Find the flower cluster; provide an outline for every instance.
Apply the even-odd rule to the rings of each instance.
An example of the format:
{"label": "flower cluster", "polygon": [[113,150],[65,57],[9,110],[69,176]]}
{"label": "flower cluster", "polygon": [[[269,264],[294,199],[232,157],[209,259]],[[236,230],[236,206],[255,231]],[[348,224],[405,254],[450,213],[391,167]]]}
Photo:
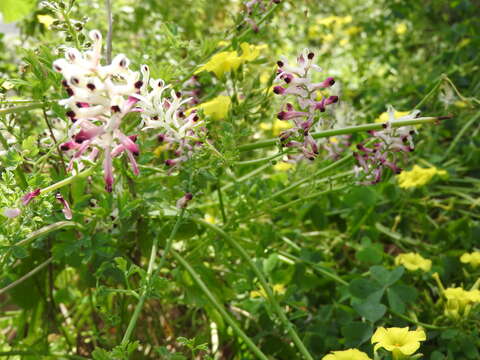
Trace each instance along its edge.
{"label": "flower cluster", "polygon": [[352,135],[342,135],[328,138],[323,144],[323,148],[327,151],[328,156],[333,160],[337,160],[350,148],[351,144],[350,139]]}
{"label": "flower cluster", "polygon": [[396,120],[410,120],[416,118],[420,111],[414,111],[407,115],[395,120],[395,111],[390,105],[388,109],[390,120],[383,124],[383,130],[377,131],[368,131],[371,136],[365,143],[361,143],[357,145],[358,151],[353,154],[357,164],[354,168],[355,174],[358,179],[358,184],[367,185],[375,184],[381,181],[385,169],[391,169],[395,174],[399,174],[402,170],[398,163],[403,160],[405,160],[405,156],[400,157],[401,153],[404,155],[414,151],[413,135],[417,132],[413,126],[407,126],[396,128],[391,125]]}
{"label": "flower cluster", "polygon": [[[378,327],[371,339],[372,344],[375,344],[374,349],[375,354],[380,348],[382,348],[392,353],[393,359],[404,359],[405,357],[413,355],[419,348],[421,342],[426,340],[426,335],[424,331],[420,329],[410,331],[408,327],[402,328],[394,327],[390,328]],[[333,351],[329,354],[323,357],[322,360],[371,360],[367,354],[357,349],[347,349],[349,350],[337,351]]]}
{"label": "flower cluster", "polygon": [[277,62],[278,68],[276,80],[283,84],[275,86],[273,90],[275,94],[282,96],[293,96],[300,109],[296,109],[292,103],[286,103],[283,108],[277,115],[278,119],[285,121],[293,121],[293,127],[281,133],[280,136],[283,146],[290,148],[296,148],[300,150],[301,154],[299,158],[305,158],[313,161],[319,152],[319,146],[310,133],[311,129],[318,125],[324,125],[317,113],[325,112],[326,107],[338,101],[338,96],[323,97],[318,99],[318,90],[325,89],[331,87],[335,82],[332,77],[328,77],[324,80],[316,83],[312,81],[312,71],[320,72],[321,70],[317,65],[313,64],[315,54],[307,49],[298,57],[296,66],[289,64],[287,60],[283,57]]}
{"label": "flower cluster", "polygon": [[219,78],[223,77],[224,73],[237,70],[242,64],[255,60],[260,56],[260,52],[265,49],[266,45],[252,45],[244,42],[239,45],[242,51],[240,56],[237,51],[221,51],[212,56],[208,62],[198,68],[195,73],[196,74],[206,71],[213,72]]}
{"label": "flower cluster", "polygon": [[414,271],[421,270],[426,272],[430,271],[432,265],[432,261],[428,259],[423,258],[420,254],[416,253],[405,253],[403,254],[399,254],[395,259],[395,265],[403,265],[406,269],[410,271]]}
{"label": "flower cluster", "polygon": [[[445,300],[444,305],[444,312],[445,316],[455,319],[468,317],[469,313],[473,307],[480,303],[480,291],[478,288],[480,281],[479,279],[470,290],[466,290],[461,287],[454,287],[444,288],[438,273],[435,273],[431,275],[437,283],[440,290],[441,294]],[[440,298],[440,303],[443,301]]]}
{"label": "flower cluster", "polygon": [[375,332],[371,339],[372,344],[375,344],[374,351],[376,352],[379,348],[383,348],[392,353],[394,359],[397,359],[414,354],[420,348],[420,342],[426,340],[426,335],[424,331],[420,329],[410,331],[408,327],[401,328],[397,327],[388,328],[380,327]]}
{"label": "flower cluster", "polygon": [[430,182],[435,176],[444,176],[448,173],[444,170],[440,170],[435,167],[423,168],[417,165],[414,165],[412,170],[408,171],[403,171],[397,176],[399,187],[404,188],[413,188],[423,186]]}
{"label": "flower cluster", "polygon": [[132,95],[138,100],[138,110],[140,111],[144,126],[142,130],[154,129],[161,132],[157,136],[158,141],[163,144],[174,154],[174,158],[166,159],[165,164],[173,170],[185,161],[191,158],[195,149],[202,145],[201,139],[205,130],[203,126],[204,122],[200,120],[195,110],[188,113],[188,116],[185,112],[185,105],[191,101],[191,98],[182,99],[182,94],[172,89],[170,85],[166,85],[162,79],[151,79],[148,66],[143,65],[141,70],[143,79],[139,94]]}
{"label": "flower cluster", "polygon": [[463,263],[469,264],[473,267],[475,268],[480,266],[480,251],[474,251],[476,252],[469,253],[465,253],[460,257],[460,261]]}
{"label": "flower cluster", "polygon": [[136,142],[137,135],[126,136],[122,131],[120,127],[123,118],[132,111],[138,100],[134,95],[138,94],[143,84],[139,79],[139,73],[129,70],[129,60],[123,55],[116,55],[111,64],[101,65],[102,35],[94,29],[89,35],[93,43],[93,49],[83,53],[73,48],[67,49],[64,59],[56,60],[53,65],[54,69],[63,75],[64,79],[62,83],[70,97],[59,102],[68,108],[67,115],[73,123],[69,130],[71,140],[61,145],[61,149],[65,151],[72,151],[73,155],[68,170],[73,170],[75,161],[80,169],[84,158],[94,162],[102,150],[105,156],[103,161],[105,185],[106,190],[111,192],[114,180],[113,173],[112,159],[123,154],[127,155],[135,175],[139,173],[135,158],[139,153],[139,148]]}

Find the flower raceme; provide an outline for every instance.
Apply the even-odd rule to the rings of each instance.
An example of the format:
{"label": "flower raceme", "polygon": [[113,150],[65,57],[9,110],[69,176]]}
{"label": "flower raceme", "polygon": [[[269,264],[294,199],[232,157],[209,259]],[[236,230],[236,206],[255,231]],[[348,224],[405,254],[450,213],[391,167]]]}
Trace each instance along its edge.
{"label": "flower raceme", "polygon": [[[392,126],[392,123],[399,120],[411,120],[417,117],[420,111],[416,110],[400,118],[395,117],[396,110],[391,106],[388,106],[389,121],[383,124],[383,130],[377,131],[369,131],[371,137],[363,143],[357,145],[358,151],[353,154],[357,164],[354,168],[355,175],[358,179],[358,184],[367,185],[375,184],[381,181],[385,169],[389,169],[396,174],[400,174],[402,170],[398,163],[402,160],[405,160],[407,154],[414,151],[413,135],[416,134],[416,129],[411,126],[407,126],[396,128]],[[403,153],[404,157],[400,157]]]}
{"label": "flower raceme", "polygon": [[392,353],[394,359],[399,359],[405,356],[409,356],[415,353],[420,348],[420,342],[426,340],[426,335],[424,331],[420,329],[410,331],[408,327],[401,328],[397,327],[387,328],[379,327],[374,334],[371,339],[372,344],[375,344],[374,349],[375,353],[378,349],[383,348]]}
{"label": "flower raceme", "polygon": [[403,265],[407,270],[412,271],[421,270],[426,272],[430,271],[432,265],[432,261],[428,259],[423,258],[420,254],[414,253],[406,253],[400,254],[395,258],[395,265]]}
{"label": "flower raceme", "polygon": [[93,161],[99,156],[101,150],[104,154],[103,162],[105,187],[111,193],[114,180],[113,173],[112,159],[123,154],[127,155],[135,175],[139,173],[135,158],[139,153],[139,148],[136,142],[137,135],[126,136],[120,128],[122,120],[134,107],[138,100],[134,95],[139,93],[143,83],[139,79],[139,73],[129,70],[129,60],[123,55],[117,55],[109,65],[101,65],[102,35],[94,29],[89,35],[93,43],[93,49],[82,53],[78,50],[73,48],[67,49],[64,59],[56,60],[53,65],[54,69],[63,75],[64,79],[62,83],[70,97],[59,102],[68,108],[67,115],[73,123],[69,131],[71,140],[61,145],[62,150],[74,152],[68,170],[73,170],[75,161],[80,169],[82,165],[82,159]]}
{"label": "flower raceme", "polygon": [[279,120],[292,122],[293,126],[289,129],[281,133],[280,136],[283,146],[290,148],[297,148],[301,153],[298,159],[306,158],[313,161],[319,152],[319,145],[313,138],[309,132],[318,125],[321,129],[324,125],[318,114],[326,111],[326,107],[337,102],[339,97],[335,96],[324,97],[318,100],[316,92],[320,89],[325,89],[334,85],[335,81],[332,77],[328,77],[322,81],[316,83],[312,81],[312,71],[319,72],[322,70],[312,62],[316,54],[305,49],[297,59],[296,65],[290,65],[287,59],[283,56],[277,63],[278,67],[276,81],[282,84],[275,86],[273,90],[276,95],[287,97],[294,97],[299,108],[296,110],[293,104],[287,102],[277,116]]}
{"label": "flower raceme", "polygon": [[143,65],[141,70],[143,79],[139,94],[132,95],[139,101],[137,106],[142,118],[144,126],[143,130],[155,129],[160,132],[157,136],[158,141],[163,144],[174,154],[174,158],[166,159],[165,164],[171,168],[170,172],[182,163],[190,159],[196,149],[202,145],[201,137],[203,136],[206,130],[203,126],[204,122],[200,119],[195,110],[185,111],[185,105],[190,103],[191,98],[182,99],[182,94],[173,90],[170,85],[166,85],[162,79],[151,79],[148,66]]}

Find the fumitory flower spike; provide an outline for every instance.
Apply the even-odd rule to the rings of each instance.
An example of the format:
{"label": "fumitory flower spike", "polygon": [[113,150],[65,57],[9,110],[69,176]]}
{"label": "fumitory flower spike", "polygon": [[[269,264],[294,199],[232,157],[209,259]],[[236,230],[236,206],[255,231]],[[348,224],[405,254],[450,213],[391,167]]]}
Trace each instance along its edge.
{"label": "fumitory flower spike", "polygon": [[282,83],[273,88],[274,93],[281,96],[290,96],[295,99],[297,106],[289,102],[284,105],[281,111],[276,115],[279,120],[294,122],[292,127],[280,134],[280,138],[284,147],[297,148],[302,155],[295,157],[299,159],[305,158],[313,161],[319,152],[319,145],[313,138],[310,133],[311,129],[317,127],[324,128],[326,125],[320,117],[319,114],[326,111],[327,106],[331,105],[338,102],[338,96],[334,95],[322,97],[319,101],[317,91],[320,89],[325,89],[335,85],[335,80],[331,77],[327,77],[322,81],[316,83],[312,82],[312,71],[320,72],[322,70],[313,62],[315,54],[306,48],[298,57],[296,65],[290,65],[287,59],[283,56],[277,63],[278,67],[276,81]]}
{"label": "fumitory flower spike", "polygon": [[139,147],[135,144],[136,135],[126,136],[121,129],[122,120],[129,112],[133,111],[138,99],[135,95],[139,93],[144,84],[140,79],[140,74],[129,69],[130,62],[126,56],[121,54],[116,56],[111,64],[105,65],[101,64],[102,37],[99,31],[93,30],[89,35],[92,42],[92,49],[82,53],[77,49],[71,48],[66,50],[64,59],[56,60],[53,65],[54,69],[62,74],[64,78],[62,83],[70,97],[59,102],[68,109],[66,115],[73,123],[69,130],[70,140],[60,146],[63,151],[73,151],[68,170],[73,171],[75,162],[78,170],[83,168],[82,160],[96,161],[102,150],[105,157],[103,161],[105,189],[111,193],[114,182],[113,171],[113,158],[125,153],[132,167],[134,175],[139,173],[135,157],[139,154]]}

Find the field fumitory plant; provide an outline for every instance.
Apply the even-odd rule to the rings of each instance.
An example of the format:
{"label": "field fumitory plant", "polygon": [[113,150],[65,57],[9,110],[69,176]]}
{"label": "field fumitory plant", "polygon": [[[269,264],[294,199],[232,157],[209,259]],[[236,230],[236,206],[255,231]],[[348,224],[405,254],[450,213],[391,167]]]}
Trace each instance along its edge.
{"label": "field fumitory plant", "polygon": [[406,2],[374,1],[325,1],[321,6],[310,1],[268,0],[199,2],[164,0],[48,1],[8,0],[0,4],[3,22],[14,22],[13,32],[0,35],[0,357],[12,359],[314,359],[333,360],[480,359],[479,184],[479,86],[477,50],[480,46],[473,1]]}

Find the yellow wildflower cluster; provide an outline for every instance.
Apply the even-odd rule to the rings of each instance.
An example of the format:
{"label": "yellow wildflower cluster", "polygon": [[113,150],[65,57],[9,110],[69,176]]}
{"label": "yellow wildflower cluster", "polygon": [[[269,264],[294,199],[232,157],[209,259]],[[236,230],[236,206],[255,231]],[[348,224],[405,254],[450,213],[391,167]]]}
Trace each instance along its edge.
{"label": "yellow wildflower cluster", "polygon": [[410,271],[414,271],[421,270],[426,272],[430,271],[432,265],[432,261],[428,259],[423,258],[420,254],[416,253],[406,253],[398,255],[395,259],[395,265],[400,266],[398,265],[403,265],[406,269]]}
{"label": "yellow wildflower cluster", "polygon": [[240,44],[242,54],[240,55],[235,51],[226,51],[220,52],[212,56],[212,58],[205,64],[200,67],[195,73],[199,73],[203,71],[212,71],[217,77],[221,77],[226,72],[234,71],[238,69],[241,64],[252,61],[259,57],[262,50],[266,49],[267,45],[260,45],[258,46],[249,44],[245,42]]}
{"label": "yellow wildflower cluster", "polygon": [[437,283],[442,295],[445,299],[444,310],[444,314],[448,317],[455,319],[468,317],[469,314],[472,307],[480,303],[480,291],[478,287],[480,283],[480,279],[475,283],[471,290],[466,290],[461,287],[456,287],[444,288],[438,273],[435,273],[431,275]]}
{"label": "yellow wildflower cluster", "polygon": [[224,119],[227,115],[231,106],[231,100],[229,96],[221,95],[207,102],[198,105],[192,108],[187,112],[189,112],[195,109],[199,110],[203,110],[204,114],[211,117],[216,120]]}
{"label": "yellow wildflower cluster", "polygon": [[[267,295],[264,289],[262,288],[259,290],[255,290],[250,292],[250,298],[256,298],[260,297],[267,298]],[[272,288],[274,294],[278,294],[281,295],[285,294],[286,290],[284,285],[282,284],[275,284]]]}
{"label": "yellow wildflower cluster", "polygon": [[341,39],[337,42],[342,46],[346,45],[349,41],[349,38],[361,32],[362,28],[358,26],[348,26],[353,20],[352,16],[346,16],[342,17],[338,16],[327,16],[329,17],[317,18],[315,24],[314,24],[308,28],[308,36],[310,40],[320,40],[325,43],[332,43],[340,37]]}
{"label": "yellow wildflower cluster", "polygon": [[295,166],[291,163],[288,163],[283,161],[279,161],[281,162],[276,163],[273,167],[275,171],[277,171],[284,172],[289,170],[293,168]]}
{"label": "yellow wildflower cluster", "polygon": [[466,253],[461,256],[460,259],[461,262],[466,264],[470,264],[471,266],[475,268],[479,266],[480,266],[480,251],[476,251],[471,253]]}
{"label": "yellow wildflower cluster", "polygon": [[260,129],[264,130],[265,131],[271,131],[274,136],[278,135],[284,130],[291,128],[293,125],[288,122],[289,121],[284,121],[277,119],[275,119],[272,123],[263,122],[259,124]]}
{"label": "yellow wildflower cluster", "polygon": [[401,188],[412,188],[421,186],[425,185],[431,181],[433,177],[437,175],[442,176],[448,175],[445,170],[440,170],[435,167],[423,168],[417,165],[414,165],[413,169],[409,171],[402,171],[397,177],[398,183]]}
{"label": "yellow wildflower cluster", "polygon": [[[393,359],[400,359],[414,354],[419,348],[421,342],[426,340],[426,333],[421,329],[410,331],[408,327],[402,328],[395,327],[389,328],[380,327],[376,330],[371,339],[372,344],[375,344],[374,348],[374,352],[378,352],[378,349],[383,348],[388,351],[392,352]],[[329,354],[323,357],[322,360],[371,360],[367,354],[357,349],[350,349],[342,351],[333,351]]]}
{"label": "yellow wildflower cluster", "polygon": [[357,349],[347,349],[349,350],[339,351],[333,351],[329,354],[323,357],[322,360],[371,360],[371,358],[365,353]]}
{"label": "yellow wildflower cluster", "polygon": [[375,344],[374,351],[376,352],[378,349],[383,348],[391,352],[394,359],[397,359],[414,354],[420,348],[420,342],[426,340],[426,335],[424,331],[419,329],[410,332],[408,327],[401,328],[397,327],[388,328],[380,327],[375,332],[371,339],[372,344]]}
{"label": "yellow wildflower cluster", "polygon": [[472,307],[480,302],[480,290],[476,289],[472,290],[466,290],[460,287],[454,288],[448,288],[444,289],[443,294],[446,299],[445,309],[444,311],[445,315],[452,318],[467,317]]}

